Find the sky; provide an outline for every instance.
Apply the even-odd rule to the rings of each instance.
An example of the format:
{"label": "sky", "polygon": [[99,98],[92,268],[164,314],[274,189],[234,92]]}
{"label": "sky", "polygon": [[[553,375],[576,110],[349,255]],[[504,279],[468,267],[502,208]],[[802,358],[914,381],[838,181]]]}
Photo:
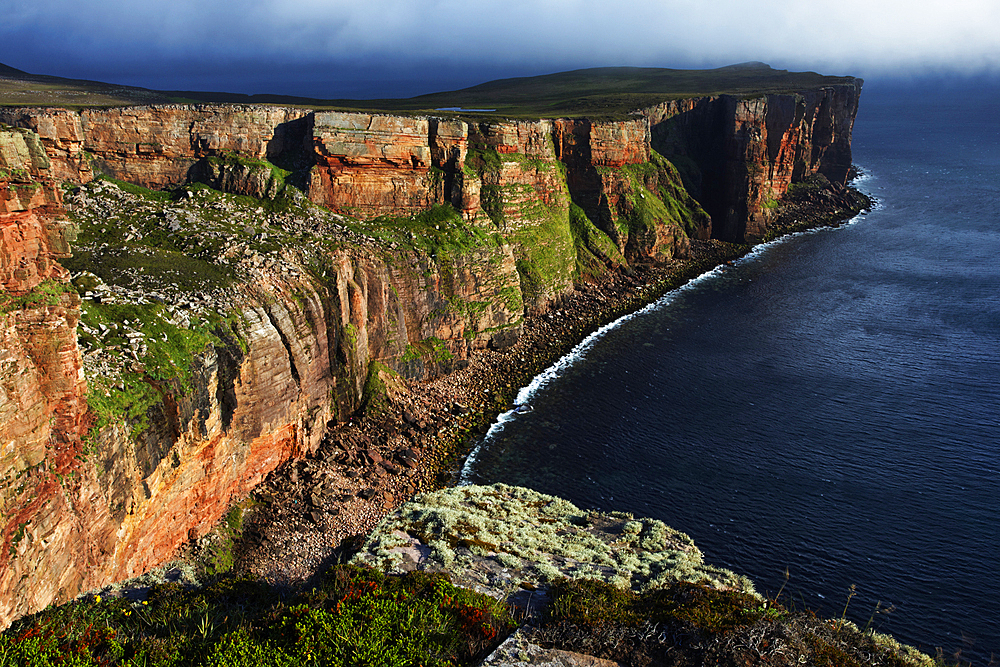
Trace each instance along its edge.
{"label": "sky", "polygon": [[1000,0],[623,0],[170,0],[37,0],[26,2],[0,0],[4,5],[0,27],[0,63],[33,73],[97,80],[158,89],[288,94],[326,98],[404,97],[465,87],[497,78],[528,76],[595,66],[706,68],[759,60],[781,69],[880,79],[931,76],[1000,75]]}

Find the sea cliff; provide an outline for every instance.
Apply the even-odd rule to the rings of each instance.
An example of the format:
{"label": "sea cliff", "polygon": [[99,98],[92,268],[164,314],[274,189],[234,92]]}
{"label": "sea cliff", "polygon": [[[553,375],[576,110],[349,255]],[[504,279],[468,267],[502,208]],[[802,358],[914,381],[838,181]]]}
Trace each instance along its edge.
{"label": "sea cliff", "polygon": [[106,583],[133,576],[166,560],[186,541],[203,536],[228,508],[283,462],[318,451],[329,429],[352,418],[392,375],[421,380],[452,372],[486,349],[504,349],[518,338],[525,318],[558,307],[587,287],[636,268],[687,258],[693,240],[743,241],[766,234],[790,185],[822,174],[836,192],[846,181],[860,82],[818,90],[746,99],[721,96],[667,102],[623,120],[477,120],[245,106],[173,105],[75,111],[33,108],[0,110],[0,203],[3,355],[0,435],[0,624]]}

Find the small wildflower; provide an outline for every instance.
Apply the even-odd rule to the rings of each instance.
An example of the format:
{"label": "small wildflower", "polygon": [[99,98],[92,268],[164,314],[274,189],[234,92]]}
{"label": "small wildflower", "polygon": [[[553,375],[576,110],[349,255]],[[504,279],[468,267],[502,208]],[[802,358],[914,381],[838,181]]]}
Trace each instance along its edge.
{"label": "small wildflower", "polygon": [[96,595],[95,598],[95,603],[98,603],[98,605],[101,601],[101,595]]}

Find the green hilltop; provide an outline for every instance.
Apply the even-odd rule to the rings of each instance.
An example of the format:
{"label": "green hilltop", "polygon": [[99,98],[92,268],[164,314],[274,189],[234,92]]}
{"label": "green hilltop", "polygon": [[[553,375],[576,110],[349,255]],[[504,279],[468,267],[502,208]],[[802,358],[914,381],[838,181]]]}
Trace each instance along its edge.
{"label": "green hilltop", "polygon": [[618,116],[668,100],[724,94],[742,96],[799,91],[850,82],[853,78],[825,76],[811,72],[800,73],[774,69],[764,63],[745,63],[709,70],[684,70],[660,68],[614,67],[584,69],[532,77],[502,79],[455,91],[420,96],[404,100],[377,100],[378,105],[391,110],[409,111],[455,107],[470,109],[494,108],[497,114],[512,116],[554,117],[571,116]]}
{"label": "green hilltop", "polygon": [[90,81],[31,74],[0,64],[0,106],[67,106],[72,108],[175,103],[273,104],[314,108],[392,112],[406,114],[442,113],[440,109],[461,108],[456,113],[466,116],[543,117],[615,117],[671,99],[723,94],[743,96],[800,91],[851,82],[852,78],[774,69],[763,63],[752,62],[705,70],[627,67],[590,68],[531,77],[501,79],[454,91],[440,92],[402,99],[355,100],[347,99],[325,99],[266,94],[250,95],[220,92],[162,91]]}

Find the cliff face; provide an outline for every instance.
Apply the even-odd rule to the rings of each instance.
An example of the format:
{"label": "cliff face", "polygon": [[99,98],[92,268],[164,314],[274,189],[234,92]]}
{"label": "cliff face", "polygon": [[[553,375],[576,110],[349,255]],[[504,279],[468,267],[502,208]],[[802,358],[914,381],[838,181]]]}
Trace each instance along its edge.
{"label": "cliff face", "polygon": [[[230,505],[284,461],[316,450],[329,424],[347,418],[360,407],[372,361],[413,379],[446,373],[486,346],[504,346],[516,339],[524,314],[543,310],[573,291],[574,283],[600,279],[620,266],[686,256],[690,238],[737,238],[766,229],[769,203],[795,181],[817,171],[842,184],[850,163],[849,136],[858,91],[838,90],[746,100],[719,97],[668,103],[626,121],[559,120],[466,122],[458,120],[236,106],[171,106],[102,110],[2,109],[0,120],[21,129],[0,129],[0,279],[3,284],[0,449],[0,625],[47,604],[148,569],[168,559],[186,539],[204,534]],[[94,179],[98,173],[154,189],[185,185],[169,195]],[[57,182],[79,184],[64,203]],[[709,213],[682,187],[682,175]]]}
{"label": "cliff face", "polygon": [[432,166],[431,121],[425,118],[411,118],[380,115],[329,112],[315,114],[312,135],[317,156],[317,165],[311,170],[309,191],[311,200],[336,210],[364,217],[421,211],[442,200],[430,171]]}
{"label": "cliff face", "polygon": [[[472,219],[482,213],[481,189],[492,184],[466,165],[470,155],[486,149],[508,157],[561,161],[571,198],[601,227],[600,199],[607,194],[594,171],[650,162],[650,147],[678,166],[686,188],[711,216],[711,227],[696,233],[735,242],[766,233],[772,208],[791,184],[819,172],[835,184],[844,185],[851,165],[850,139],[863,81],[809,91],[742,98],[727,95],[674,100],[643,110],[644,120],[597,123],[583,120],[531,123],[500,121],[471,125],[459,120],[338,112],[313,112],[274,107],[174,105],[74,112],[57,109],[0,109],[0,122],[34,130],[43,139],[55,178],[85,183],[97,172],[156,189],[197,179],[227,190],[255,196],[269,195],[270,170],[259,164],[219,170],[209,165],[208,159],[229,154],[265,161],[284,170],[308,172],[302,179],[311,201],[360,217],[409,214],[446,201]],[[523,186],[524,174],[514,176]]]}
{"label": "cliff face", "polygon": [[[583,207],[590,224],[599,227],[628,259],[684,257],[687,251],[683,220],[663,212],[655,222],[650,221],[629,238],[629,225],[619,222],[619,216],[629,217],[635,208],[626,202],[627,195],[642,196],[619,171],[630,166],[651,164],[648,122],[644,119],[602,123],[562,120],[486,122],[471,124],[461,121],[328,112],[315,114],[313,137],[318,158],[310,173],[309,199],[343,213],[364,216],[412,214],[438,203],[448,203],[470,221],[499,231],[514,247],[524,300],[530,312],[541,309],[570,290],[578,261],[570,213],[573,204]],[[594,247],[585,252],[600,254],[607,265],[622,263]],[[703,216],[692,226],[699,227],[699,236],[707,235],[708,220]],[[684,202],[684,215],[699,208],[689,197]],[[648,187],[659,197],[659,181],[655,179]]]}
{"label": "cliff face", "polygon": [[762,236],[767,230],[775,203],[785,194],[789,185],[819,172],[835,185],[845,186],[851,165],[851,135],[863,81],[813,91],[746,98],[723,96],[671,101],[643,111],[651,126],[652,147],[680,168],[685,185],[711,216],[713,224],[713,237],[734,242]]}
{"label": "cliff face", "polygon": [[[51,261],[53,240],[62,240],[58,190],[35,169],[12,167],[34,195],[6,196],[23,190],[4,188],[2,275],[6,277],[3,347],[3,452],[4,487],[0,589],[0,624],[87,589],[139,574],[169,558],[186,540],[203,535],[229,507],[281,463],[317,449],[329,423],[348,418],[359,406],[371,360],[416,378],[444,373],[472,352],[516,334],[523,313],[511,247],[468,232],[456,216],[435,219],[420,238],[443,233],[432,254],[404,242],[378,243],[338,226],[336,216],[305,203],[282,214],[263,215],[256,203],[196,187],[177,199],[127,192],[110,183],[95,181],[70,195],[67,205],[80,233],[75,257],[62,259],[76,274],[84,309],[63,268]],[[40,164],[45,158],[36,135],[15,130],[1,135],[27,156],[29,144]],[[183,258],[171,248],[196,246],[211,252]],[[464,245],[448,244],[446,234],[463,235]],[[163,267],[160,260],[177,264],[184,276]],[[267,231],[247,236],[251,224]]]}
{"label": "cliff face", "polygon": [[0,112],[0,123],[33,130],[41,139],[51,159],[54,178],[80,183],[89,181],[97,172],[154,189],[182,184],[188,180],[189,173],[206,157],[234,153],[247,157],[279,162],[301,160],[306,148],[308,125],[306,111],[274,107],[210,106],[165,106],[86,110],[75,112],[58,109],[5,109]]}
{"label": "cliff face", "polygon": [[[85,184],[97,173],[156,189],[200,180],[224,191],[258,197],[274,197],[287,177],[306,188],[309,200],[351,217],[412,215],[437,204],[449,203],[468,220],[503,234],[512,242],[529,311],[538,311],[570,291],[577,260],[569,204],[581,205],[590,222],[612,238],[620,252],[633,259],[681,257],[687,253],[683,229],[698,227],[697,237],[707,236],[708,220],[684,221],[687,211],[700,209],[687,197],[680,212],[657,211],[658,219],[640,223],[629,243],[629,225],[618,220],[637,217],[627,200],[646,197],[617,172],[631,165],[650,164],[649,124],[643,119],[601,123],[585,121],[486,122],[474,124],[453,120],[339,112],[310,112],[268,107],[164,106],[104,110],[0,109],[0,122],[35,130],[51,156],[58,178]],[[593,266],[621,263],[596,247],[586,250],[603,258]],[[658,181],[670,182],[672,175],[647,183],[658,196]]]}
{"label": "cliff face", "polygon": [[[78,458],[86,428],[85,386],[76,336],[80,300],[67,286],[67,274],[55,260],[69,256],[68,240],[73,237],[62,214],[59,190],[52,177],[51,165],[36,134],[19,130],[0,130],[0,355],[0,564],[0,590],[4,593],[0,624],[6,625],[14,616],[41,608],[64,590],[77,591],[83,576],[76,563],[86,550],[99,549],[104,537],[95,527],[100,521],[62,522],[81,508],[102,509],[90,507],[95,495],[94,480],[80,475]],[[34,579],[35,568],[47,574],[26,588],[24,582]],[[15,567],[14,559],[32,564],[31,568]],[[56,549],[64,541],[71,542],[76,548]]]}

